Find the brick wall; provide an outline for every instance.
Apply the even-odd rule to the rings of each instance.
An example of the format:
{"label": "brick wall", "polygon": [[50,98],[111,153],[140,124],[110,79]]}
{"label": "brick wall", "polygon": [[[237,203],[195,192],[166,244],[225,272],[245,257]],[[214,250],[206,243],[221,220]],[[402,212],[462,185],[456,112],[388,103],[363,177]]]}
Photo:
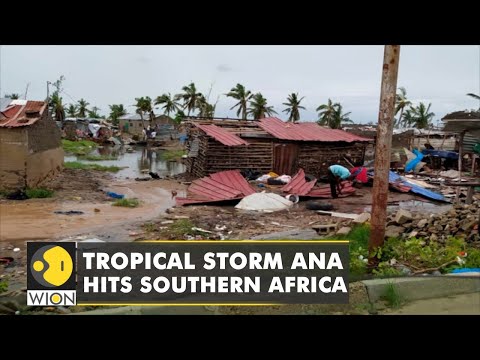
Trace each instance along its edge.
{"label": "brick wall", "polygon": [[29,153],[33,153],[57,148],[61,146],[61,133],[59,128],[51,118],[47,118],[46,111],[44,116],[32,125],[27,127],[28,139],[28,147]]}
{"label": "brick wall", "polygon": [[27,150],[27,136],[25,128],[18,128],[14,129],[6,128],[0,128],[0,189],[12,189],[23,188],[26,184],[26,165],[28,153]]}

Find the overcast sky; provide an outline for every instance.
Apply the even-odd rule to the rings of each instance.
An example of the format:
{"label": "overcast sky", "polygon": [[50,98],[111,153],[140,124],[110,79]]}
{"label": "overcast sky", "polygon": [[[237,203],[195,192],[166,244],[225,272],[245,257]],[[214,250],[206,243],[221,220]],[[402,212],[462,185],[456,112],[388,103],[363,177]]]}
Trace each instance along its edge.
{"label": "overcast sky", "polygon": [[[90,104],[99,107],[102,114],[108,114],[108,104],[134,105],[134,97],[149,96],[153,98],[166,92],[179,93],[182,87],[193,81],[199,90],[207,95],[211,87],[210,102],[215,102],[220,95],[215,115],[221,117],[236,117],[235,111],[229,110],[236,100],[222,96],[238,82],[254,92],[261,92],[282,118],[286,120],[286,114],[282,112],[288,93],[297,92],[306,98],[302,103],[307,109],[301,112],[301,120],[312,121],[318,118],[315,109],[329,99],[342,103],[344,110],[352,112],[351,117],[357,123],[377,122],[378,114],[383,46],[6,46],[0,47],[0,94],[16,92],[23,95],[29,83],[27,99],[38,100],[46,98],[46,82],[58,79],[61,74],[65,76],[63,100],[65,105],[84,97]],[[450,111],[478,108],[479,103],[465,94],[471,92],[480,94],[480,46],[401,46],[398,86],[406,87],[408,97],[415,102],[431,102],[436,121]],[[128,111],[134,111],[134,107],[128,107]]]}

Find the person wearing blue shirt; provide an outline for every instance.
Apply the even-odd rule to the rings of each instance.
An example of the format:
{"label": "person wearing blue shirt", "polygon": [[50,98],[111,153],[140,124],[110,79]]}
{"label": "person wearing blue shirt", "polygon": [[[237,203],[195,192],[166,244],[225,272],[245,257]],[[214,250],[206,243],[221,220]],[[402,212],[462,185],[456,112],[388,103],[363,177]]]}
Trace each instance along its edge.
{"label": "person wearing blue shirt", "polygon": [[342,190],[341,182],[345,180],[350,180],[352,176],[348,169],[340,165],[331,165],[328,169],[328,179],[330,184],[331,194],[333,198],[338,198],[338,194],[341,194],[341,188]]}

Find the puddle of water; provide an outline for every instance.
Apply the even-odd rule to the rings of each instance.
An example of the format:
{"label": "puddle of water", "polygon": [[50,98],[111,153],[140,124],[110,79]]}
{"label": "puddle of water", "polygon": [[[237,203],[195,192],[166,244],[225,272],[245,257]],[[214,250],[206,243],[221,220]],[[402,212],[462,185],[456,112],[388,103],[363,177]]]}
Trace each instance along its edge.
{"label": "puddle of water", "polygon": [[[433,213],[442,213],[447,211],[452,208],[452,204],[444,205],[445,204],[440,205],[430,202],[414,200],[409,200],[407,201],[402,201],[396,204],[388,205],[387,207],[387,211],[395,211],[401,209],[407,210],[411,212],[428,214]],[[363,209],[367,212],[371,212],[371,206],[368,206]]]}
{"label": "puddle of water", "polygon": [[127,152],[126,148],[118,146],[113,147],[109,146],[104,146],[94,150],[88,155],[108,155],[117,157],[117,160],[88,161],[83,158],[73,155],[65,156],[65,161],[77,161],[82,163],[95,164],[106,166],[112,166],[127,167],[114,174],[118,178],[132,178],[148,176],[149,171],[157,173],[161,176],[174,175],[185,172],[185,165],[178,161],[166,161],[162,158],[162,154],[166,150],[154,150],[143,147],[134,147],[134,152]]}

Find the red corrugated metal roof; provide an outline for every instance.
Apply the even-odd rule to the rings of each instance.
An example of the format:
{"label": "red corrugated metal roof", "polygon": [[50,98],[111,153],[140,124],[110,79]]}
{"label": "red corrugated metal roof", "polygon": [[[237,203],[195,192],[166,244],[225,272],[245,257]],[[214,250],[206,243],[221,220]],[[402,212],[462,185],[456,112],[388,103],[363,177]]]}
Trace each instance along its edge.
{"label": "red corrugated metal roof", "polygon": [[205,125],[198,124],[194,124],[199,128],[205,132],[205,133],[221,143],[227,146],[231,146],[248,145],[246,141],[224,129],[213,124],[203,124]]}
{"label": "red corrugated metal roof", "polygon": [[303,169],[299,169],[299,172],[293,177],[291,181],[282,188],[282,191],[292,194],[305,196],[311,191],[315,184],[317,180],[316,179],[310,180],[312,181],[307,182],[305,178],[305,173]]}
{"label": "red corrugated metal roof", "polygon": [[241,191],[245,197],[246,196],[255,193],[256,191],[247,181],[241,174],[239,170],[230,170],[216,173],[210,175],[211,178],[217,181],[230,186]]}
{"label": "red corrugated metal roof", "polygon": [[[329,184],[326,184],[315,188],[310,191],[307,196],[311,197],[324,198],[331,198],[331,192]],[[338,195],[340,196],[338,197],[345,197],[351,195],[356,191],[354,187],[352,187],[351,183],[347,182],[342,189],[342,193]]]}
{"label": "red corrugated metal roof", "polygon": [[[302,196],[314,197],[323,198],[331,198],[331,192],[329,184],[314,187],[317,181],[316,179],[307,182],[305,178],[305,173],[303,169],[299,169],[298,173],[292,178],[291,182],[286,185],[282,188],[282,191],[292,194]],[[355,192],[355,188],[353,188],[350,182],[344,182],[344,186],[342,189],[342,196],[349,196]]]}
{"label": "red corrugated metal roof", "polygon": [[2,116],[6,117],[0,120],[0,127],[17,127],[28,126],[33,124],[40,119],[46,107],[46,102],[40,101],[29,101],[24,105],[15,105],[9,108],[2,112]]}
{"label": "red corrugated metal roof", "polygon": [[365,138],[341,130],[324,128],[315,123],[296,123],[286,122],[274,117],[261,119],[259,122],[259,126],[267,132],[277,138],[285,140],[304,141],[312,141],[333,142],[337,141],[348,142],[368,142],[373,140]]}
{"label": "red corrugated metal roof", "polygon": [[219,201],[239,199],[256,192],[254,189],[241,174],[239,170],[231,170],[212,174],[209,176],[193,181],[187,190],[188,195],[186,198],[178,197],[176,199],[176,204],[180,206],[188,204],[216,202]]}

